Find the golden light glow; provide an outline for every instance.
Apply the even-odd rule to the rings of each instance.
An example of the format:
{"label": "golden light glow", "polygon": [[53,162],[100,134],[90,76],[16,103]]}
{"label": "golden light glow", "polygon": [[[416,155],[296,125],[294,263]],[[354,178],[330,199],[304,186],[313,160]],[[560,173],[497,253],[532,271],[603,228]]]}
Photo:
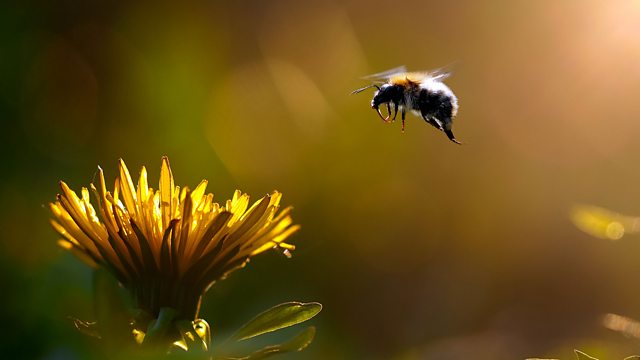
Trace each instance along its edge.
{"label": "golden light glow", "polygon": [[238,191],[222,205],[215,203],[213,193],[204,194],[208,181],[204,180],[193,190],[175,185],[168,159],[163,156],[158,191],[148,187],[146,168],[142,168],[136,188],[124,162],[119,160],[119,172],[112,193],[106,190],[105,179],[102,169],[98,168],[98,185],[90,184],[96,206],[91,205],[89,189],[83,187],[79,196],[64,183],[60,182],[62,192],[50,206],[54,216],[50,224],[63,238],[58,243],[90,265],[105,267],[131,292],[139,307],[155,316],[161,307],[169,306],[181,311],[181,315],[193,319],[197,315],[200,298],[209,286],[232,271],[245,265],[251,257],[273,248],[281,248],[287,256],[296,247],[283,242],[300,227],[292,224],[289,207],[279,212],[281,193],[275,191],[250,205],[249,196]]}
{"label": "golden light glow", "polygon": [[619,240],[627,233],[636,233],[640,228],[640,218],[621,215],[606,209],[594,206],[581,205],[574,207],[571,213],[571,218],[574,224],[581,230],[593,236],[604,239],[613,240]]}

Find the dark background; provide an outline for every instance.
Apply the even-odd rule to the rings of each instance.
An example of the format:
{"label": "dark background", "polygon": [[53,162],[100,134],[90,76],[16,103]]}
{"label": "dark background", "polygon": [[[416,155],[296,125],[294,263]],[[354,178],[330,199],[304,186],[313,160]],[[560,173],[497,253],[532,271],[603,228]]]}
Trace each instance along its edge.
{"label": "dark background", "polygon": [[[298,247],[291,260],[270,253],[256,258],[247,267],[214,287],[204,298],[202,315],[213,327],[214,339],[228,333],[258,312],[284,300],[320,301],[325,310],[312,322],[319,328],[315,343],[297,359],[521,359],[527,357],[571,358],[574,347],[612,360],[640,352],[639,343],[602,327],[602,315],[609,312],[639,318],[640,241],[631,235],[612,243],[580,233],[569,221],[569,211],[575,203],[595,204],[630,214],[640,214],[640,152],[638,112],[640,89],[640,1],[353,1],[126,2],[27,1],[0,5],[0,146],[4,160],[0,162],[0,357],[54,359],[96,357],[94,342],[74,330],[68,317],[92,319],[91,269],[58,247],[45,205],[55,199],[60,178],[77,190],[91,182],[97,165],[102,165],[110,182],[116,177],[118,157],[124,158],[134,175],[146,164],[152,184],[157,183],[161,155],[169,155],[177,184],[193,187],[205,177],[219,202],[229,198],[237,187],[256,198],[276,188],[284,193],[283,203],[295,205],[294,219],[304,227],[292,240]],[[404,135],[399,124],[383,124],[369,106],[371,92],[349,97],[349,91],[368,84],[359,77],[402,65],[420,71],[449,65],[455,73],[447,82],[459,97],[460,111],[453,130],[464,146],[452,145],[445,136],[410,114]]]}

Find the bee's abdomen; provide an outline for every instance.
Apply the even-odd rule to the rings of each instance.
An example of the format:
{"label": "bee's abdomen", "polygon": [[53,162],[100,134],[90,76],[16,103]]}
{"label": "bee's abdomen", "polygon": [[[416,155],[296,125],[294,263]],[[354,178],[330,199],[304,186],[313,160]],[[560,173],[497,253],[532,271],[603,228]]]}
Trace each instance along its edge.
{"label": "bee's abdomen", "polygon": [[418,110],[423,115],[437,118],[445,122],[450,122],[457,112],[457,102],[454,96],[440,91],[435,92],[427,89],[422,89],[418,97],[417,104],[414,104],[414,110]]}

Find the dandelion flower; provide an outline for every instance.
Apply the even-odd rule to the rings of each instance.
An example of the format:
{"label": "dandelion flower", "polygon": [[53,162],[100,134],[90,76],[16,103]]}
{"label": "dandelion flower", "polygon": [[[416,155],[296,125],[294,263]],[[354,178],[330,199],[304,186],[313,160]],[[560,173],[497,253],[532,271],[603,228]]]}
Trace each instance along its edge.
{"label": "dandelion flower", "polygon": [[[292,224],[289,207],[279,211],[280,193],[275,191],[249,206],[249,196],[236,190],[232,199],[222,204],[214,203],[214,195],[204,193],[208,182],[204,180],[193,190],[175,185],[168,159],[163,156],[158,190],[148,187],[147,172],[143,166],[136,188],[124,162],[119,160],[119,173],[112,192],[107,191],[103,171],[98,168],[98,184],[83,188],[79,196],[64,183],[60,182],[62,193],[57,195],[57,202],[49,204],[53,214],[52,227],[63,237],[58,243],[92,266],[106,268],[131,294],[138,307],[153,316],[158,316],[161,308],[169,307],[177,310],[179,318],[190,319],[197,318],[201,296],[216,281],[222,279],[234,270],[243,267],[251,257],[273,248],[280,248],[287,256],[294,246],[283,242],[300,227]],[[90,191],[94,196],[94,206],[90,200]]]}

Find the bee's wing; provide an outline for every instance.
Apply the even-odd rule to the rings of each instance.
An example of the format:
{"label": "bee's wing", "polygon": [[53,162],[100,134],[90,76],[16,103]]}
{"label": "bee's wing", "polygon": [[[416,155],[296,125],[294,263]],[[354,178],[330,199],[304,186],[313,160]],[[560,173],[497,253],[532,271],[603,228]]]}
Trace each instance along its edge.
{"label": "bee's wing", "polygon": [[400,66],[395,68],[391,69],[378,73],[365,76],[362,79],[366,80],[386,82],[388,80],[392,77],[400,73],[403,73],[407,71],[406,66]]}
{"label": "bee's wing", "polygon": [[441,81],[451,76],[452,72],[447,67],[443,67],[428,72],[428,76],[434,79],[434,80]]}
{"label": "bee's wing", "polygon": [[442,67],[432,70],[428,72],[429,76],[434,79],[439,81],[443,80],[447,78],[453,74],[453,66],[457,63],[452,63]]}
{"label": "bee's wing", "polygon": [[420,81],[429,78],[438,81],[442,81],[452,75],[452,71],[447,67],[440,68],[428,71],[419,71],[406,73],[407,77],[416,81]]}

